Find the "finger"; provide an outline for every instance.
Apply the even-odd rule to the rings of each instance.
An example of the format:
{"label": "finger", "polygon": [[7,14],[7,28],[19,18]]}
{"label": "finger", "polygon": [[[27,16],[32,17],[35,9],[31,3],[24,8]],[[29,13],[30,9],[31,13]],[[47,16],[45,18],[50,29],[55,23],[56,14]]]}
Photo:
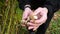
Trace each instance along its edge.
{"label": "finger", "polygon": [[27,19],[28,15],[28,13],[26,12],[23,13],[23,19],[22,17],[23,20]]}
{"label": "finger", "polygon": [[39,19],[34,21],[37,23],[44,23],[47,19],[47,15],[41,15],[43,16]]}
{"label": "finger", "polygon": [[36,24],[38,25],[35,25],[33,31],[37,30],[39,28],[40,24]]}
{"label": "finger", "polygon": [[39,8],[34,11],[34,15],[37,15],[39,13],[41,13],[39,12],[43,9],[41,7]]}
{"label": "finger", "polygon": [[32,23],[35,21],[31,20],[29,21]]}
{"label": "finger", "polygon": [[33,13],[32,9],[29,13],[29,15],[32,15]]}
{"label": "finger", "polygon": [[35,27],[29,26],[28,29],[29,30],[33,29]]}
{"label": "finger", "polygon": [[36,25],[30,26],[28,27],[29,31],[31,29],[35,29],[32,31],[35,31],[39,26],[39,24],[34,24]]}
{"label": "finger", "polygon": [[33,31],[37,30],[38,27],[34,27]]}
{"label": "finger", "polygon": [[35,24],[28,22],[30,23],[27,23],[28,26],[34,26]]}

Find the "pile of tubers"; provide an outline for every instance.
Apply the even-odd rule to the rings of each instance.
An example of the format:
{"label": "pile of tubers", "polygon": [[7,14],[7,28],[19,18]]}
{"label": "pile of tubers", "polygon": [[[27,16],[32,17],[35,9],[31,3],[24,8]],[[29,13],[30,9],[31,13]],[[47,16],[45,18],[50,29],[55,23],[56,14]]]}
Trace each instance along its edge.
{"label": "pile of tubers", "polygon": [[24,23],[26,26],[27,24],[30,20],[33,20],[33,23],[35,23],[35,20],[39,18],[38,17],[32,13],[31,13],[27,19],[28,20],[21,20],[22,25]]}

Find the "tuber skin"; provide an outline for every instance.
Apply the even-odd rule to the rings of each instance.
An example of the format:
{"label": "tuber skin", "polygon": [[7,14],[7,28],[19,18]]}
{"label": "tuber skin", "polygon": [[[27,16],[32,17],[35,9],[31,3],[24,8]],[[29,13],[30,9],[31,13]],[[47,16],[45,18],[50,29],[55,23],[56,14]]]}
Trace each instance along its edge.
{"label": "tuber skin", "polygon": [[33,20],[33,23],[35,23],[35,20],[39,18],[35,15],[34,15],[33,11],[29,16],[30,20]]}
{"label": "tuber skin", "polygon": [[35,23],[35,20],[39,18],[37,16],[32,13],[34,12],[32,12],[27,19],[28,20],[22,20],[21,23],[27,25],[27,23],[31,20],[33,20],[33,23]]}

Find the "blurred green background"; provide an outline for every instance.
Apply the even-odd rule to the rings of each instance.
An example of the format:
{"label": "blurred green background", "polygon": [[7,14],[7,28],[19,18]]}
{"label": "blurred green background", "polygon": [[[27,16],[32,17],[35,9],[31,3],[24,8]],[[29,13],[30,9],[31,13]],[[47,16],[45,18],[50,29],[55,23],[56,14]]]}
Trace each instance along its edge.
{"label": "blurred green background", "polygon": [[[20,10],[17,0],[0,0],[0,34],[28,34],[28,32],[26,28],[21,26],[21,22],[22,14],[23,14],[22,10]],[[60,34],[60,11],[59,11],[55,13],[53,18],[52,19],[50,24],[46,32],[46,34]]]}

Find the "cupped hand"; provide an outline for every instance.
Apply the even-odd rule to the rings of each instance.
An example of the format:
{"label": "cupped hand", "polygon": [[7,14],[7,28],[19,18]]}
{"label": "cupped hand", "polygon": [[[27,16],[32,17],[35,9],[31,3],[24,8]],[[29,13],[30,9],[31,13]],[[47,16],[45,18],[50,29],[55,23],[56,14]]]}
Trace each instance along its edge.
{"label": "cupped hand", "polygon": [[25,26],[26,25],[25,22],[28,17],[31,12],[32,14],[32,10],[31,9],[27,7],[27,9],[26,7],[23,13],[22,20],[23,21],[22,26]]}
{"label": "cupped hand", "polygon": [[[47,13],[48,13],[48,9],[47,8],[41,8],[41,7],[38,8],[34,11],[34,15],[35,15],[39,17],[39,19],[35,20],[35,23],[33,23],[33,20],[30,20],[30,22],[26,24],[29,25],[28,28],[30,30],[30,29],[33,29],[33,31],[37,30],[38,27],[44,23],[45,23],[47,19]],[[40,16],[40,17],[39,17]]]}

